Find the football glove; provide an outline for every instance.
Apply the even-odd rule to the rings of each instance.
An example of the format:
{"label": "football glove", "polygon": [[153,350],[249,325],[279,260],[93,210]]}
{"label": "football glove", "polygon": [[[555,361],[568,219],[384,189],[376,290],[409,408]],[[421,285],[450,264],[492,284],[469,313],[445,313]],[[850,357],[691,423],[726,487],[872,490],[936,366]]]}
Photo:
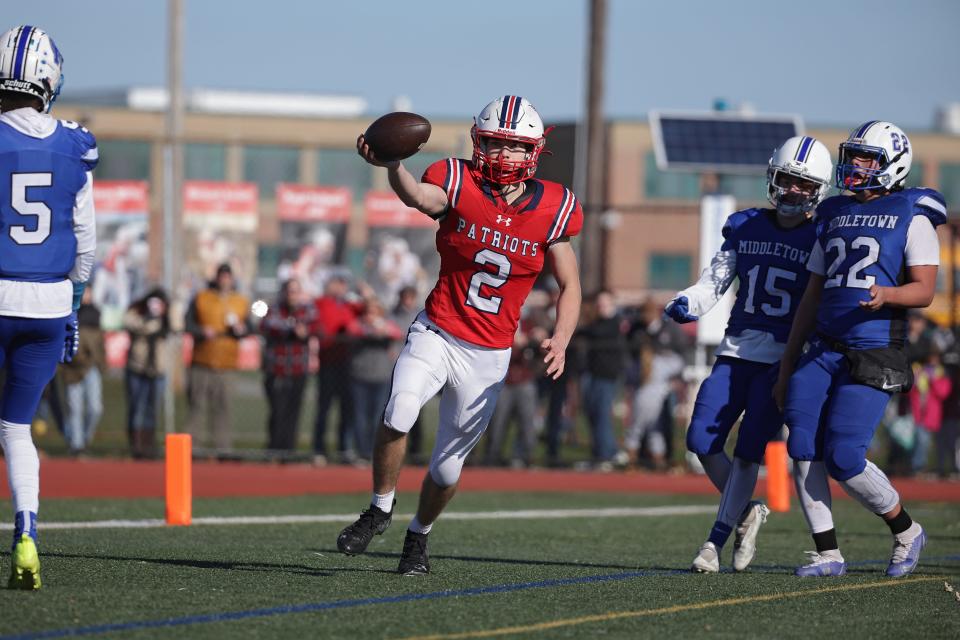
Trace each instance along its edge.
{"label": "football glove", "polygon": [[60,360],[61,363],[71,363],[79,348],[79,328],[77,312],[73,311],[67,319],[65,330],[66,330],[64,344]]}
{"label": "football glove", "polygon": [[689,313],[689,302],[687,296],[679,296],[668,303],[665,309],[665,314],[678,323],[682,324],[692,322],[698,320],[698,316]]}

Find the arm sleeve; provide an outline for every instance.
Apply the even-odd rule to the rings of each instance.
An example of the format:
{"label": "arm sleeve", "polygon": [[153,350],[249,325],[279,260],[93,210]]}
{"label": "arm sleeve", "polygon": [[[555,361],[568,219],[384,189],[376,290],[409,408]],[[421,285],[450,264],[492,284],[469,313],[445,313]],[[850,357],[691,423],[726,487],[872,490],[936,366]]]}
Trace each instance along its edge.
{"label": "arm sleeve", "polygon": [[710,310],[724,295],[736,276],[736,252],[731,250],[721,250],[715,254],[709,266],[702,272],[698,281],[690,287],[679,292],[676,297],[685,296],[689,302],[689,312],[694,315],[701,316]]}
{"label": "arm sleeve", "polygon": [[811,252],[806,265],[807,270],[818,275],[826,275],[825,258],[823,250],[820,242],[818,239],[812,247]]}
{"label": "arm sleeve", "polygon": [[907,238],[905,250],[906,266],[940,265],[940,254],[939,239],[931,222],[925,215],[915,215],[912,219],[907,232]]}
{"label": "arm sleeve", "polygon": [[73,222],[73,230],[77,240],[77,254],[74,266],[68,277],[74,282],[81,283],[89,280],[95,260],[96,240],[95,212],[93,197],[93,180],[91,171],[86,171],[86,183],[77,194],[75,200]]}

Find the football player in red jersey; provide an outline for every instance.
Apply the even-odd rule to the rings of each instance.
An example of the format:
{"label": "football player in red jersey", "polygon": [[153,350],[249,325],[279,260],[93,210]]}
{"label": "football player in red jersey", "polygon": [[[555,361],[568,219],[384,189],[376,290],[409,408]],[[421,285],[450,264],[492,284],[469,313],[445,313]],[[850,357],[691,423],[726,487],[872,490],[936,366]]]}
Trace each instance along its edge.
{"label": "football player in red jersey", "polygon": [[483,107],[471,131],[474,149],[471,161],[451,157],[432,164],[419,182],[399,161],[379,162],[360,135],[357,142],[358,153],[370,164],[387,168],[390,185],[404,203],[439,221],[436,245],[441,258],[439,279],[411,328],[394,370],[390,396],[376,440],[373,461],[373,500],[357,521],[340,532],[336,545],[347,555],[361,554],[375,535],[383,533],[391,522],[395,490],[406,449],[406,436],[424,404],[442,390],[437,439],[422,486],[417,513],[407,530],[398,571],[406,576],[428,574],[427,536],[434,522],[455,492],[464,461],[487,427],[505,376],[522,305],[547,261],[560,289],[554,334],[541,343],[548,374],[556,379],[563,373],[566,347],[575,329],[581,300],[577,259],[569,241],[582,227],[583,212],[573,193],[562,185],[533,178],[545,143],[543,122],[534,107],[521,96],[505,95]]}

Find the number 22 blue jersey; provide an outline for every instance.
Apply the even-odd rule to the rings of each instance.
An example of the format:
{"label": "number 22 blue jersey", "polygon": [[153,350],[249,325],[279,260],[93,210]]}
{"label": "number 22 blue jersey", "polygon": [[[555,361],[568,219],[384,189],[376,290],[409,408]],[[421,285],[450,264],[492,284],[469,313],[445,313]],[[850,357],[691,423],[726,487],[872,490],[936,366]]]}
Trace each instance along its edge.
{"label": "number 22 blue jersey", "polygon": [[872,285],[895,287],[906,282],[906,251],[908,231],[915,216],[922,215],[929,219],[934,228],[946,221],[946,207],[942,196],[933,189],[910,188],[863,203],[850,196],[835,196],[824,201],[817,209],[817,215],[823,219],[823,229],[818,241],[824,257],[825,280],[817,318],[817,331],[855,349],[879,348],[902,345],[905,337],[905,309],[885,306],[874,313],[861,308],[859,303],[870,299],[869,290]]}
{"label": "number 22 blue jersey", "polygon": [[45,137],[36,137],[19,130],[6,121],[0,121],[0,237],[0,279],[33,282],[57,282],[66,279],[74,265],[77,252],[77,238],[74,232],[74,217],[77,195],[87,184],[87,173],[93,170],[98,159],[95,139],[90,132],[73,122],[57,121],[53,132]]}
{"label": "number 22 blue jersey", "polygon": [[738,336],[747,330],[770,333],[776,342],[785,343],[788,338],[793,316],[809,278],[806,264],[817,235],[818,222],[816,218],[789,229],[779,226],[775,210],[754,208],[737,212],[728,217],[722,231],[724,238],[721,251],[736,251],[736,270],[739,286],[726,331],[728,335]]}

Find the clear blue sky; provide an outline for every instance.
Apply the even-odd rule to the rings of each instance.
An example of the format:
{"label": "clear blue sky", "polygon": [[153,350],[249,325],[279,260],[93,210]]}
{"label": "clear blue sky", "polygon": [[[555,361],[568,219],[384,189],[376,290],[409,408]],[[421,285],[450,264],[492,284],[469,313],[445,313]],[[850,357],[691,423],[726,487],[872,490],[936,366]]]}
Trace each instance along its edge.
{"label": "clear blue sky", "polygon": [[[675,0],[668,2],[609,0],[606,111],[613,117],[639,118],[654,108],[705,109],[718,97],[752,104],[759,112],[799,112],[809,124],[852,125],[867,119],[889,119],[908,129],[930,128],[937,105],[960,101],[960,3],[952,0],[873,1],[863,0],[809,0],[799,3],[752,0]],[[529,97],[548,121],[568,120],[582,112],[588,2],[584,0],[526,0],[522,2],[469,2],[457,0],[360,0],[334,2],[317,0],[186,0],[185,84],[194,87],[344,93],[364,96],[372,114],[388,111],[393,95],[409,95],[414,109],[430,117],[470,116],[495,96],[513,92]],[[46,0],[4,6],[5,28],[24,22],[50,30],[66,59],[65,92],[165,83],[166,1],[158,0]]]}

